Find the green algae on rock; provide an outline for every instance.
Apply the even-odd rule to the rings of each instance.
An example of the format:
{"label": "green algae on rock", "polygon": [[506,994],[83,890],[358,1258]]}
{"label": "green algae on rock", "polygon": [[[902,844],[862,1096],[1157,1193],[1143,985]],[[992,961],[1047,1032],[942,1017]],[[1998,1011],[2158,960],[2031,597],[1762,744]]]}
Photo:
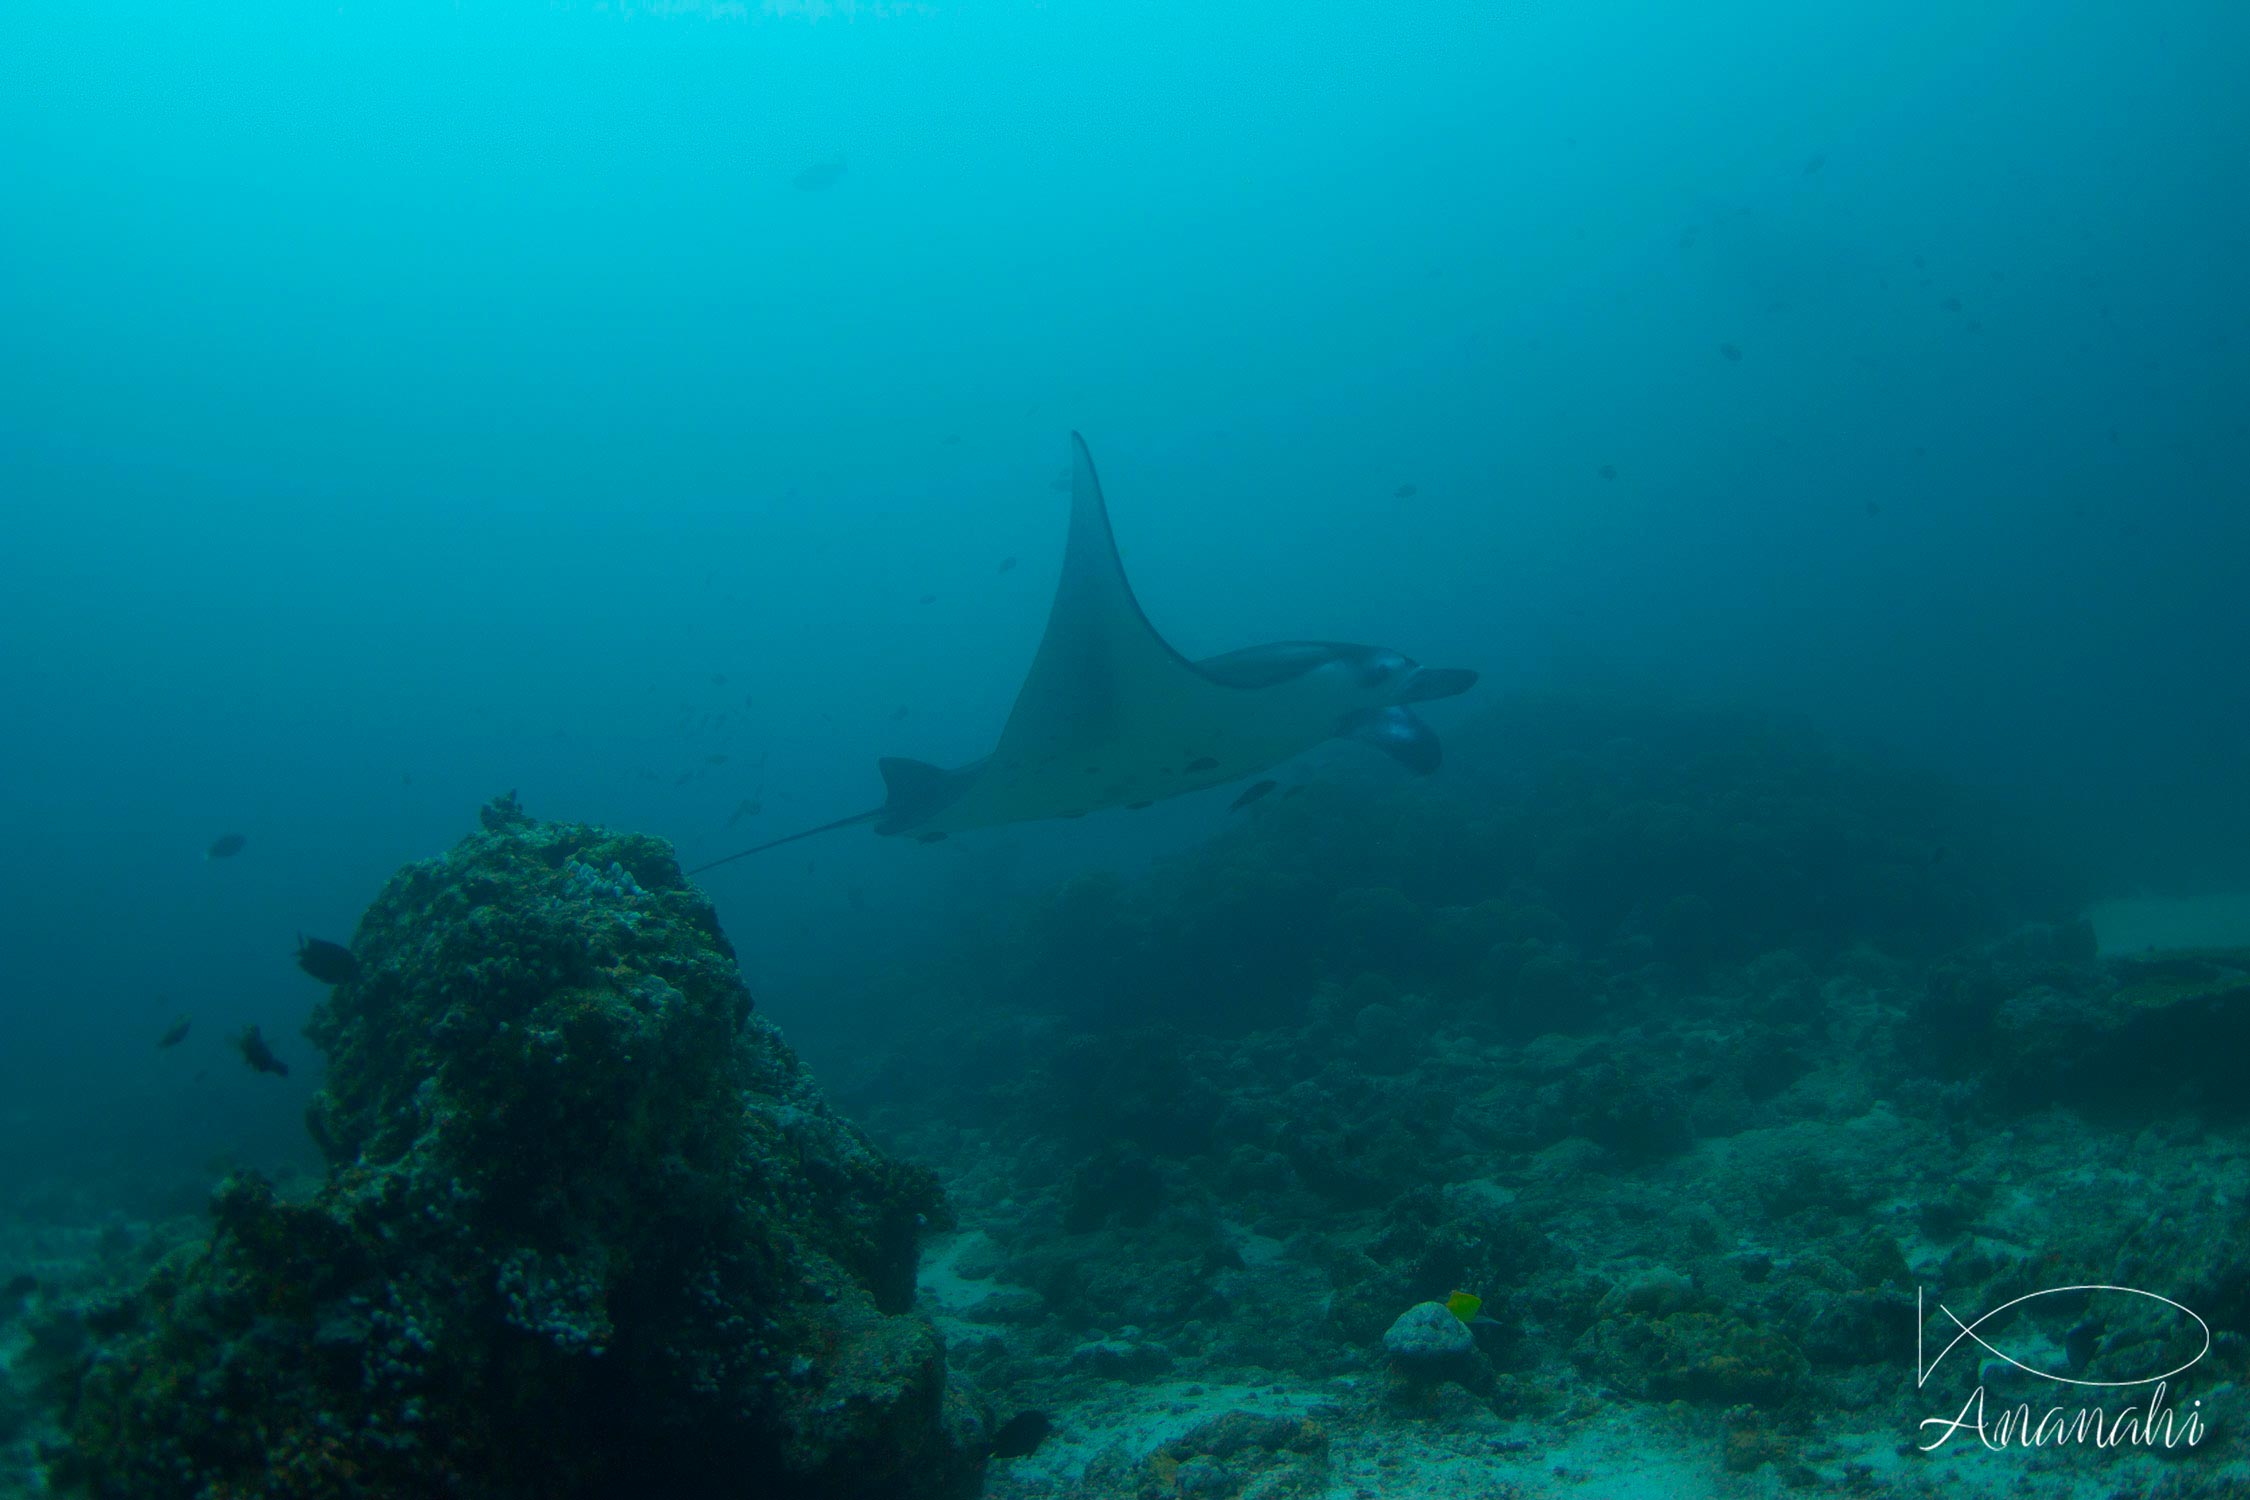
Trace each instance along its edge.
{"label": "green algae on rock", "polygon": [[660,841],[528,819],[510,797],[485,810],[483,832],[392,877],[351,943],[358,970],[318,1010],[307,1032],[329,1057],[329,1078],[308,1119],[330,1165],[324,1187],[301,1203],[246,1175],[220,1187],[210,1242],[176,1253],[129,1299],[69,1379],[55,1484],[106,1496],[211,1496],[756,1494],[800,1500],[937,1500],[974,1491],[980,1421],[945,1380],[942,1342],[911,1304],[917,1227],[944,1215],[934,1178],[886,1158],[829,1109],[775,1029],[756,1016],[713,912]]}

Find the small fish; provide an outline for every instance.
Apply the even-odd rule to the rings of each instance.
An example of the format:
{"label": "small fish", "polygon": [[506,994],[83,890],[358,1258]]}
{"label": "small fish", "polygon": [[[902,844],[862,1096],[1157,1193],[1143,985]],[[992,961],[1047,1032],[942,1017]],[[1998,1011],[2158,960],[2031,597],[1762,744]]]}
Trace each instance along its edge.
{"label": "small fish", "polygon": [[1017,565],[1017,559],[1011,555],[1002,559],[997,570],[1001,573],[1006,573],[1013,570]]}
{"label": "small fish", "polygon": [[1602,464],[1598,471],[1599,477],[1606,481],[1615,481],[1618,472],[1615,466],[1611,464]]}
{"label": "small fish", "polygon": [[1802,171],[1804,175],[1811,175],[1820,171],[1825,166],[1825,154],[1815,154],[1804,163]]}
{"label": "small fish", "polygon": [[710,682],[715,686],[723,686],[729,681],[728,674],[721,672],[714,672],[710,674]]}
{"label": "small fish", "polygon": [[1411,483],[1400,483],[1394,491],[1394,498],[1401,499],[1413,498],[1418,492],[1417,486]]}
{"label": "small fish", "polygon": [[1274,791],[1278,785],[1274,779],[1259,780],[1247,788],[1230,803],[1230,811],[1245,807],[1259,800]]}
{"label": "small fish", "polygon": [[792,179],[793,186],[801,191],[822,191],[834,186],[847,169],[843,157],[831,162],[817,163],[804,169]]}
{"label": "small fish", "polygon": [[259,1028],[253,1024],[234,1039],[248,1066],[255,1072],[287,1076],[289,1067],[275,1056],[261,1036]]}
{"label": "small fish", "polygon": [[1214,769],[1218,766],[1218,762],[1214,757],[1202,756],[1191,760],[1185,765],[1184,770],[1190,773],[1195,773]]}
{"label": "small fish", "polygon": [[726,764],[729,758],[727,754],[722,752],[713,752],[706,755],[706,763],[713,766],[718,766]]}
{"label": "small fish", "polygon": [[359,976],[358,962],[349,949],[342,945],[317,938],[308,939],[299,934],[299,946],[296,957],[300,969],[323,984],[336,985],[348,982]]}
{"label": "small fish", "polygon": [[1870,498],[1864,504],[1865,513],[1870,517],[1879,516],[1882,512],[1882,506],[1880,502]]}
{"label": "small fish", "polygon": [[1473,1327],[1479,1325],[1500,1326],[1496,1320],[1481,1314],[1483,1299],[1477,1295],[1456,1289],[1446,1298],[1444,1306],[1465,1325]]}
{"label": "small fish", "polygon": [[942,444],[946,446],[955,446],[960,444],[961,440],[960,434],[948,434],[942,441]]}
{"label": "small fish", "polygon": [[1719,351],[1725,359],[1731,362],[1739,362],[1742,357],[1742,350],[1735,344],[1730,342],[1719,345]]}
{"label": "small fish", "polygon": [[896,709],[891,717],[894,721],[903,720],[908,717],[910,711],[907,706],[901,705]]}
{"label": "small fish", "polygon": [[723,825],[731,829],[744,818],[757,816],[762,810],[762,804],[755,798],[743,799]]}
{"label": "small fish", "polygon": [[218,838],[209,845],[206,851],[206,859],[211,860],[235,857],[246,847],[246,837],[237,833],[229,833]]}
{"label": "small fish", "polygon": [[927,593],[919,597],[917,602],[922,605],[928,605],[932,604],[936,601],[936,597],[934,593]]}
{"label": "small fish", "polygon": [[1941,305],[1946,312],[1958,314],[1963,311],[1963,304],[1958,297],[1949,296],[1944,298]]}
{"label": "small fish", "polygon": [[11,1299],[20,1300],[28,1297],[38,1289],[37,1278],[27,1273],[19,1273],[8,1280],[0,1293]]}
{"label": "small fish", "polygon": [[997,1458],[1011,1458],[1029,1456],[1034,1453],[1053,1430],[1053,1424],[1045,1414],[1029,1410],[1013,1417],[993,1434],[989,1456]]}
{"label": "small fish", "polygon": [[183,1041],[190,1029],[192,1022],[192,1017],[183,1016],[178,1019],[161,1034],[156,1043],[156,1048],[160,1050],[172,1048]]}

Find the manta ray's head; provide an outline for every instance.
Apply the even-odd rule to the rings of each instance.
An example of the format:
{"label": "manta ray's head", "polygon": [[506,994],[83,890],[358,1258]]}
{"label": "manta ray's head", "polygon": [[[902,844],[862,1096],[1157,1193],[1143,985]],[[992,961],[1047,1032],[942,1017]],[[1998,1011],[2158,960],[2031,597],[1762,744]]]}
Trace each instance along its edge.
{"label": "manta ray's head", "polygon": [[1464,668],[1429,668],[1387,647],[1340,646],[1328,666],[1329,673],[1348,679],[1341,686],[1352,705],[1339,720],[1338,734],[1374,745],[1419,776],[1437,771],[1443,754],[1436,734],[1404,705],[1463,694],[1478,680],[1477,672]]}
{"label": "manta ray's head", "polygon": [[1478,674],[1471,669],[1426,667],[1399,652],[1383,647],[1348,647],[1353,654],[1339,663],[1356,674],[1358,686],[1368,695],[1364,707],[1383,707],[1450,697],[1465,693],[1478,681]]}

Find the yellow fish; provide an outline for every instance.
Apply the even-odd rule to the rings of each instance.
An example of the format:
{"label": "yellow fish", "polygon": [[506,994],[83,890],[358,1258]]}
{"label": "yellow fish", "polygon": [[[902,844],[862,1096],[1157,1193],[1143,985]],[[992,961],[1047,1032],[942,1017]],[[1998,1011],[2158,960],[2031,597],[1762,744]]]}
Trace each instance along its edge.
{"label": "yellow fish", "polygon": [[1482,1305],[1482,1298],[1465,1291],[1455,1290],[1446,1300],[1444,1306],[1465,1325],[1471,1324],[1476,1320]]}

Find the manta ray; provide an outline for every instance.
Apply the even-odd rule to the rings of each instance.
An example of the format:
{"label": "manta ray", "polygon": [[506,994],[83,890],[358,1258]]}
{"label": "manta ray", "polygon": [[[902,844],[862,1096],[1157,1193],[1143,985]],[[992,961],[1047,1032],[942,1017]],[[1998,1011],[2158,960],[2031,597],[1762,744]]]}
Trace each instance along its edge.
{"label": "manta ray", "polygon": [[1143,613],[1123,570],[1095,467],[1083,438],[1074,432],[1070,522],[1061,572],[1043,638],[994,750],[980,760],[952,769],[895,756],[878,760],[887,796],[879,807],[758,845],[697,867],[690,874],[837,828],[871,822],[877,834],[934,842],[961,831],[1135,807],[1238,780],[1338,736],[1372,743],[1418,775],[1436,771],[1442,755],[1436,735],[1404,705],[1464,693],[1478,678],[1471,669],[1426,667],[1384,646],[1287,640],[1191,661],[1166,641]]}

